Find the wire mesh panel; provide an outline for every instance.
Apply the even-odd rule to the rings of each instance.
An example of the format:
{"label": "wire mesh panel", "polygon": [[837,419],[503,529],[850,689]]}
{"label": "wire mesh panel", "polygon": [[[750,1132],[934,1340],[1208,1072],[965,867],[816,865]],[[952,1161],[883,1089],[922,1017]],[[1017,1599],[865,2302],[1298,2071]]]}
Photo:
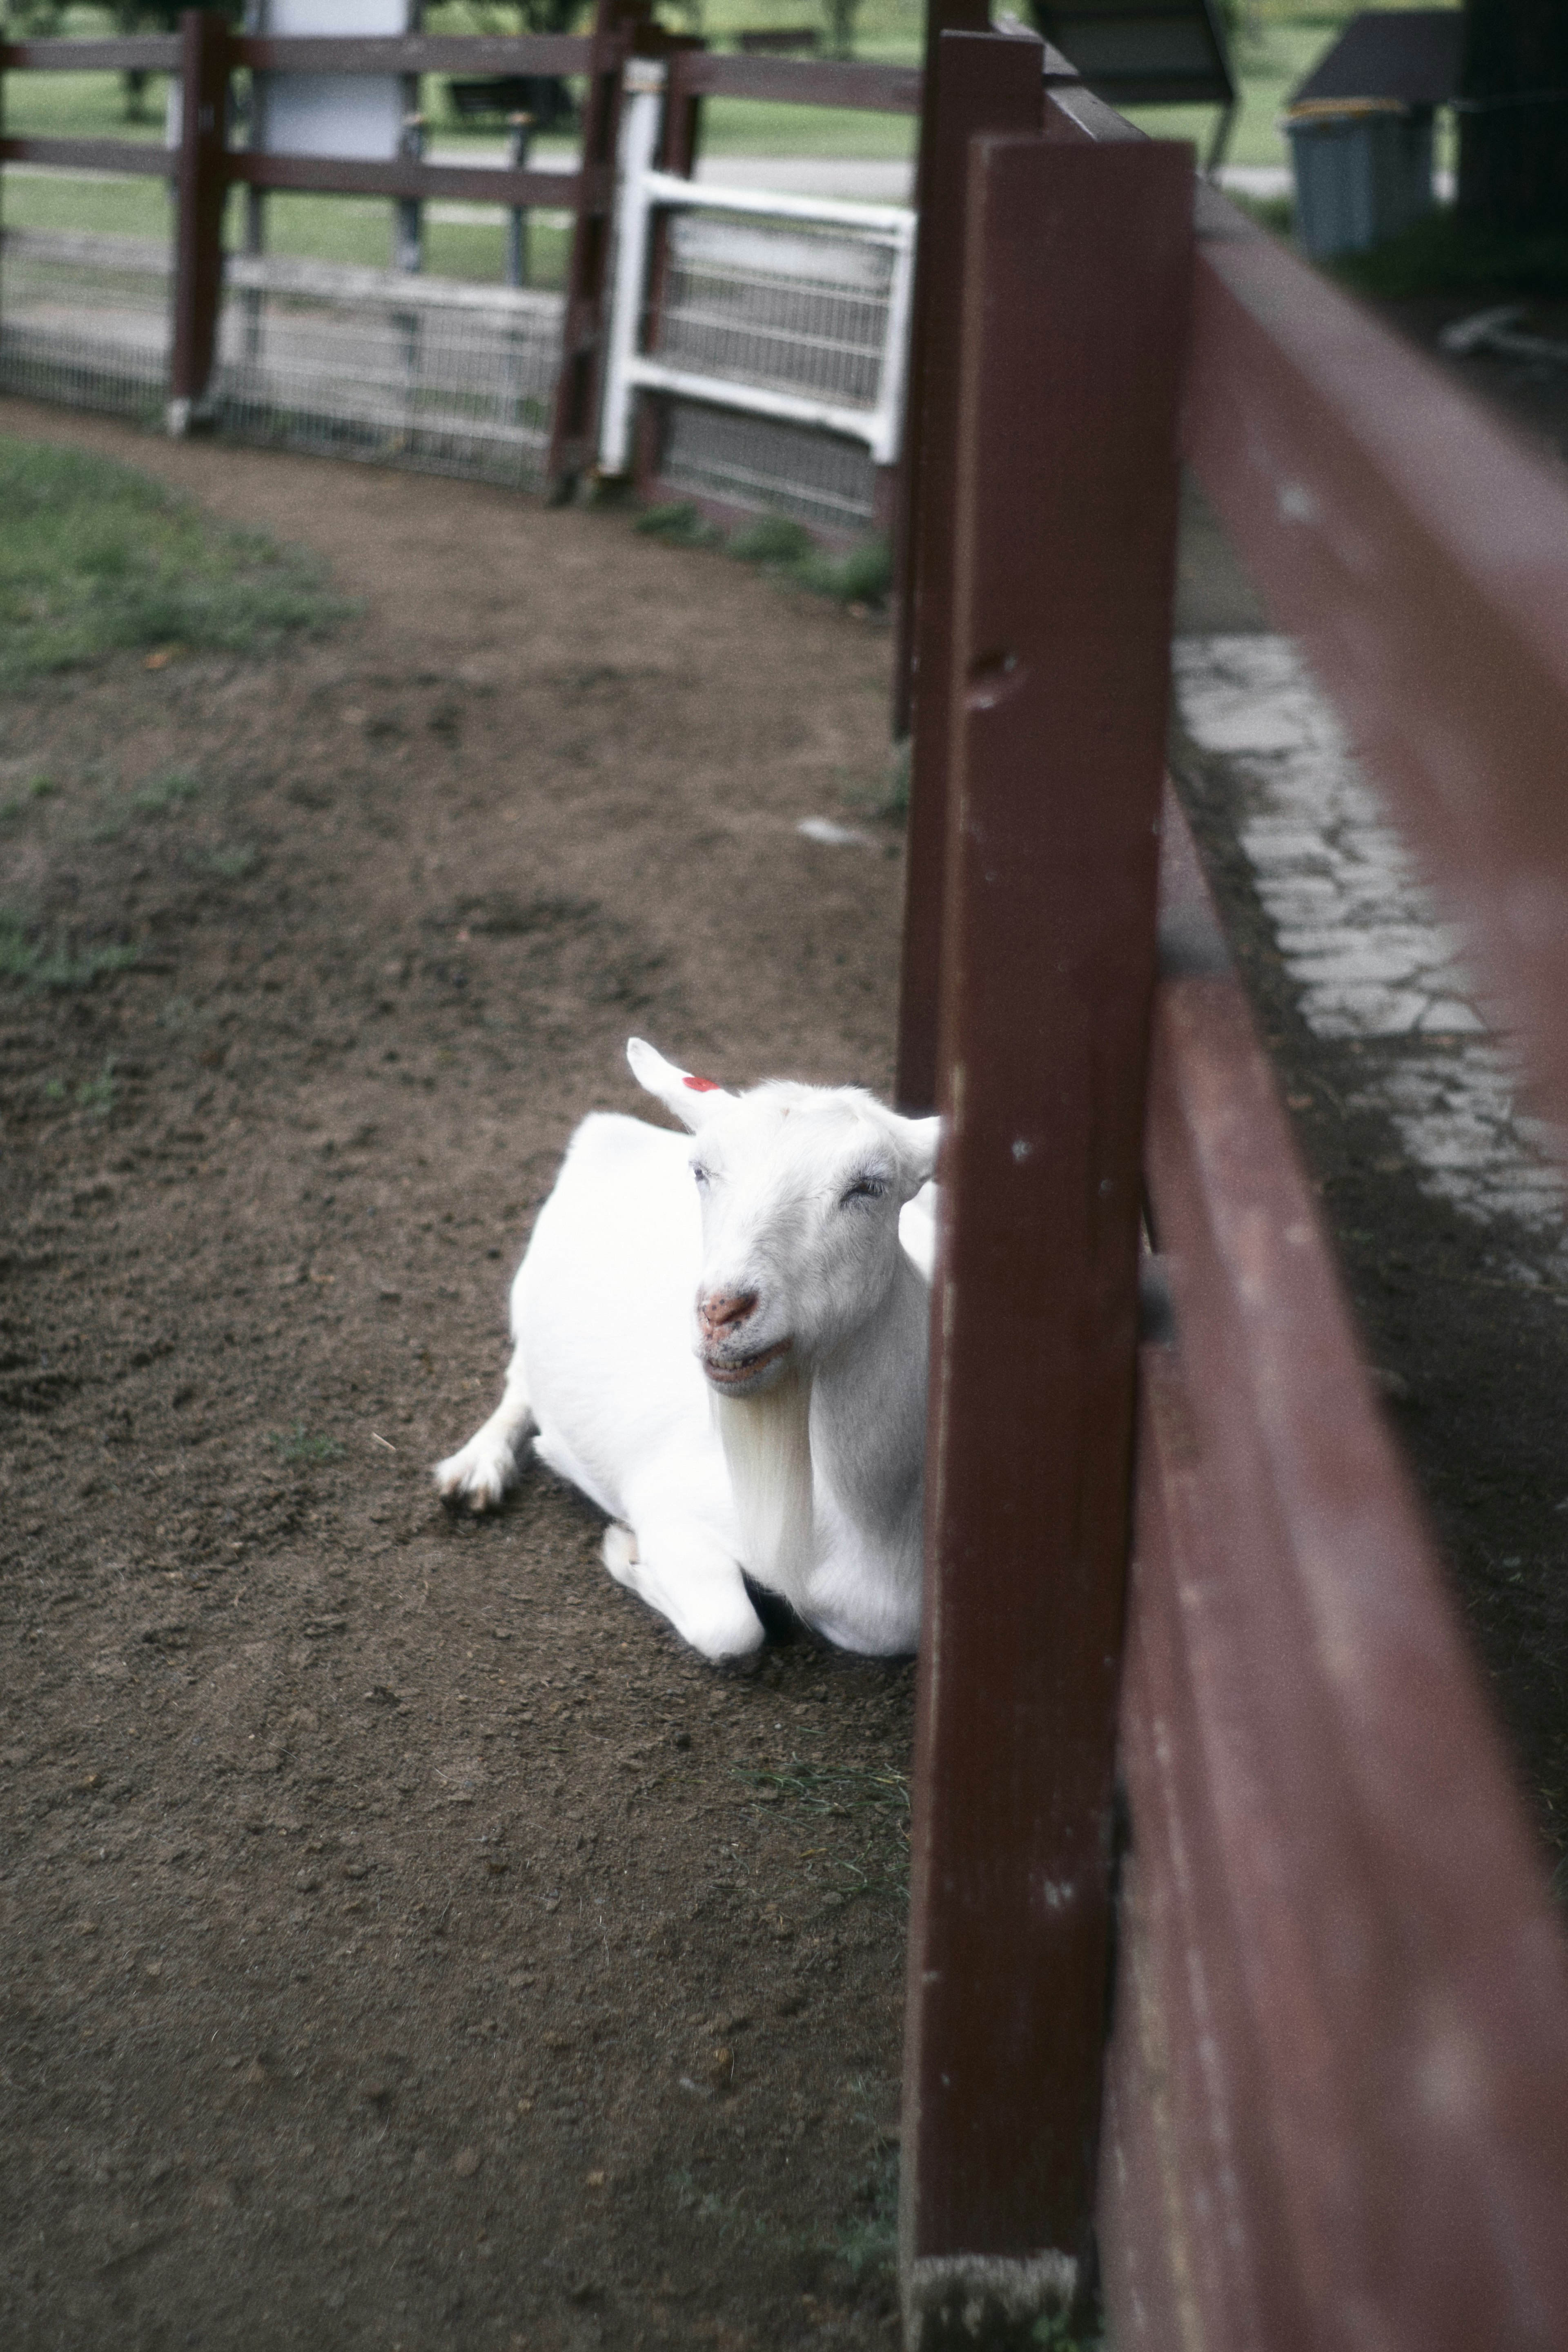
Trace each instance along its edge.
{"label": "wire mesh panel", "polygon": [[542,472],[560,357],[562,299],[548,292],[478,286],[267,257],[239,257],[228,262],[215,388],[225,429],[279,445],[521,484],[535,482]]}
{"label": "wire mesh panel", "polygon": [[[838,534],[858,535],[877,520],[878,469],[896,464],[901,434],[915,222],[910,210],[697,183],[652,168],[658,121],[658,91],[634,91],[621,155],[622,189],[600,449],[601,472],[613,478],[632,469],[634,409],[638,397],[656,396],[660,414],[658,457],[637,461],[639,479],[751,508],[775,510]],[[656,244],[656,219],[664,221],[663,247]]]}
{"label": "wire mesh panel", "polygon": [[[271,257],[228,257],[212,395],[213,415],[224,429],[251,440],[526,485],[542,477],[560,357],[562,298],[549,292],[465,284]],[[155,421],[163,415],[169,381],[171,261],[164,247],[127,238],[12,230],[0,242],[0,388],[17,394]]]}
{"label": "wire mesh panel", "polygon": [[820,397],[870,412],[877,404],[883,368],[895,259],[893,247],[834,228],[693,211],[669,218],[668,270],[658,310],[657,355],[665,362],[707,375]]}
{"label": "wire mesh panel", "polygon": [[674,488],[784,514],[830,531],[855,535],[868,530],[875,520],[876,469],[867,446],[764,417],[725,411],[679,399],[670,401],[659,472],[662,481]]}
{"label": "wire mesh panel", "polygon": [[[669,217],[667,267],[650,357],[687,374],[745,387],[806,396],[872,417],[883,397],[890,349],[889,320],[898,257],[895,247],[833,226],[695,210]],[[670,486],[781,512],[836,532],[863,532],[874,520],[876,474],[869,444],[815,426],[677,397],[668,402],[660,475]]]}
{"label": "wire mesh panel", "polygon": [[37,400],[152,420],[162,415],[167,391],[170,341],[171,265],[168,248],[157,243],[86,233],[10,230],[0,238],[0,390]]}

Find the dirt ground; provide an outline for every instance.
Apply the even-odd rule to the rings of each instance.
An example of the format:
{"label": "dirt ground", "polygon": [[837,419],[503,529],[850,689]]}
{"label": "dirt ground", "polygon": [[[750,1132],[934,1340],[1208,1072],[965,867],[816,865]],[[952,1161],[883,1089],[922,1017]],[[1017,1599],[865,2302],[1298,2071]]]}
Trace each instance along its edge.
{"label": "dirt ground", "polygon": [[[4,1575],[5,2122],[0,2142],[0,2342],[11,2347],[781,2346],[893,2340],[888,2246],[901,2034],[903,1809],[913,1670],[790,1643],[731,1673],[696,1661],[598,1567],[596,1515],[541,1474],[491,1522],[448,1520],[427,1474],[494,1402],[510,1270],[572,1126],[595,1104],[659,1115],[624,1068],[632,1031],[729,1081],[777,1073],[888,1084],[900,868],[897,829],[868,816],[873,848],[818,847],[795,824],[887,792],[886,631],[720,558],[661,548],[613,512],[553,512],[484,488],[144,436],[9,402],[0,427],[116,454],[325,557],[363,617],[274,659],[124,657],[15,698],[0,715],[0,782],[56,778],[7,837],[5,888],[80,946],[130,939],[141,961],[78,992],[5,994]],[[130,797],[175,772],[201,789],[153,814]]]}
{"label": "dirt ground", "polygon": [[[141,960],[81,991],[4,995],[4,1999],[0,2339],[8,2351],[360,2346],[406,2351],[894,2344],[889,2245],[901,2035],[903,1810],[913,1675],[793,1642],[735,1671],[695,1661],[597,1566],[595,1515],[537,1471],[494,1521],[448,1520],[427,1475],[494,1401],[510,1271],[572,1126],[595,1105],[655,1112],[620,1058],[632,1031],[719,1076],[889,1080],[901,844],[885,817],[887,632],[713,555],[641,540],[616,511],[553,512],[480,487],[142,436],[111,425],[0,401],[0,429],[105,450],[323,555],[363,616],[274,658],[121,658],[0,709],[0,793],[42,771],[58,782],[10,832],[5,903],[28,902],[78,946],[130,939]],[[1343,1104],[1342,1075],[1299,1022],[1236,843],[1229,780],[1178,745],[1187,789],[1361,1307],[1545,1830],[1566,1788],[1561,1423],[1568,1315],[1489,1274],[1486,1236],[1436,1208]],[[1183,573],[1187,626],[1250,626],[1248,596],[1194,512]],[[828,849],[795,834],[802,816],[853,814],[875,845]],[[200,788],[155,812],[132,798],[178,771]]]}

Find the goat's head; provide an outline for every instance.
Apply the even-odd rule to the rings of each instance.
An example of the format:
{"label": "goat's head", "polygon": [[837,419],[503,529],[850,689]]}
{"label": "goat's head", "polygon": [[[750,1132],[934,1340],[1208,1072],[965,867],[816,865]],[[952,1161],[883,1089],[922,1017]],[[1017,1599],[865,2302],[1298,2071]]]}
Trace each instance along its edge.
{"label": "goat's head", "polygon": [[677,1067],[638,1039],[626,1051],[637,1080],[693,1131],[692,1167],[702,1214],[703,1262],[696,1305],[697,1347],[704,1370],[714,1389],[731,1395],[760,1394],[787,1370],[808,1373],[866,1324],[888,1292],[899,1260],[899,1211],[933,1174],[939,1121],[906,1119],[857,1087],[823,1088],[773,1080],[737,1097]]}

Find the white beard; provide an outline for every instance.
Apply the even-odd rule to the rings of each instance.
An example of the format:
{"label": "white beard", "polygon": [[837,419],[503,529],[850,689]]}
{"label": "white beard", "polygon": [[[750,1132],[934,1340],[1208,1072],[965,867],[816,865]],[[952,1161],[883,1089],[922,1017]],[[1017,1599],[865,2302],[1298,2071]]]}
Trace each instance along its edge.
{"label": "white beard", "polygon": [[813,1554],[813,1473],[809,1430],[812,1387],[811,1373],[789,1370],[755,1398],[713,1394],[712,1402],[742,1528],[743,1566],[761,1583],[803,1610]]}

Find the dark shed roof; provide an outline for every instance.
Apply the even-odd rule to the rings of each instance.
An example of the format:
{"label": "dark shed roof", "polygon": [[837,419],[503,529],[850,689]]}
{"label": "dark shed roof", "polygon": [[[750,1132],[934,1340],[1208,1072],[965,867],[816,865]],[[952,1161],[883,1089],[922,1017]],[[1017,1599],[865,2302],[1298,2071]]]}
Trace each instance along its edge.
{"label": "dark shed roof", "polygon": [[1370,10],[1357,16],[1291,96],[1291,102],[1336,99],[1388,99],[1416,107],[1451,103],[1458,90],[1464,17],[1460,9]]}
{"label": "dark shed roof", "polygon": [[1236,92],[1222,26],[1214,0],[1034,0],[1033,16],[1039,31],[1068,58],[1090,89],[1114,106],[1232,102]]}

